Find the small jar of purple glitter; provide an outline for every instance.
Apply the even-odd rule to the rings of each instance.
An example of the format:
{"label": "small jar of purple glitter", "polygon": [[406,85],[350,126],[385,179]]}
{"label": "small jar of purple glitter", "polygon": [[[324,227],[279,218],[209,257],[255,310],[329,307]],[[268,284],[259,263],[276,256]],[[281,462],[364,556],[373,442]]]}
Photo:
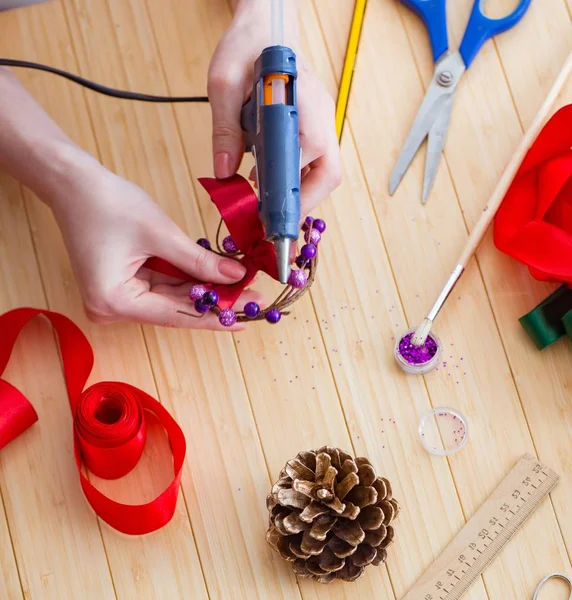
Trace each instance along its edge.
{"label": "small jar of purple glitter", "polygon": [[416,329],[411,329],[405,333],[402,337],[397,339],[394,348],[394,353],[396,361],[401,368],[407,373],[416,375],[425,374],[433,370],[439,365],[442,354],[442,345],[440,339],[431,331],[423,346],[417,346],[413,344],[412,339]]}

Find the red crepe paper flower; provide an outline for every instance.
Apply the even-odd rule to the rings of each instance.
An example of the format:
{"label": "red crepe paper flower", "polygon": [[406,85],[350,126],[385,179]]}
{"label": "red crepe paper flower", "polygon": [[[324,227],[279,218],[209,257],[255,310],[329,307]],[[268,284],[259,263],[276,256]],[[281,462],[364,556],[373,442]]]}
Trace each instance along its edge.
{"label": "red crepe paper flower", "polygon": [[494,228],[494,242],[497,248],[527,266],[532,276],[537,280],[572,284],[572,103],[558,110],[547,123],[526,155],[495,217]]}

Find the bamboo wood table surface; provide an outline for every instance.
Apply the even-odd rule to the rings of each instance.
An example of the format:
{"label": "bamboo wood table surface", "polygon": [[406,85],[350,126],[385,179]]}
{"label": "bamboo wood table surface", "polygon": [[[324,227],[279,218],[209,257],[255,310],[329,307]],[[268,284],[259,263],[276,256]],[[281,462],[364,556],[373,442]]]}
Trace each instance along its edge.
{"label": "bamboo wood table surface", "polygon": [[[344,183],[317,211],[328,222],[316,284],[285,322],[273,327],[263,323],[235,336],[127,325],[95,326],[85,318],[65,249],[51,214],[31,193],[6,176],[0,176],[0,312],[25,305],[61,311],[79,323],[95,348],[96,364],[90,381],[117,379],[135,385],[161,400],[182,426],[189,447],[174,521],[158,533],[142,538],[121,537],[97,520],[82,497],[72,453],[71,420],[55,342],[46,323],[38,320],[27,327],[5,376],[29,398],[39,413],[39,423],[0,452],[0,600],[278,599],[400,599],[525,451],[534,454],[563,477],[560,484],[465,596],[469,600],[530,599],[537,584],[548,572],[572,573],[572,355],[568,341],[538,353],[517,323],[551,289],[493,247],[490,231],[435,327],[445,343],[448,366],[423,378],[406,377],[393,362],[393,338],[420,321],[572,47],[572,0],[534,0],[521,25],[487,44],[459,87],[444,155],[429,204],[420,205],[424,152],[420,152],[393,198],[387,192],[389,174],[433,71],[426,31],[414,16],[393,0],[369,0],[342,142]],[[48,63],[113,87],[158,94],[204,94],[209,57],[231,17],[226,0],[62,0],[0,15],[0,56]],[[369,569],[357,583],[325,585],[294,579],[287,564],[266,546],[266,496],[284,463],[300,450],[335,444],[353,454],[370,458],[379,474],[389,478],[402,508],[387,565]],[[214,235],[219,219],[196,178],[212,175],[208,105],[152,105],[105,98],[52,75],[17,70],[21,80],[73,139],[114,171],[143,187],[193,239]],[[353,7],[351,0],[301,0],[304,49],[330,92],[336,95]],[[430,457],[418,443],[416,429],[421,412],[438,405],[454,406],[468,417],[471,434],[466,448],[449,459]],[[97,482],[102,489],[125,502],[151,498],[170,478],[159,466],[168,449],[158,434],[155,447],[137,471],[120,482]],[[452,42],[457,45],[473,1],[448,2]],[[496,16],[513,9],[515,0],[489,2]],[[560,94],[559,105],[572,102],[572,80]],[[556,585],[545,593],[552,600],[567,597]],[[260,279],[261,290],[276,289]]]}

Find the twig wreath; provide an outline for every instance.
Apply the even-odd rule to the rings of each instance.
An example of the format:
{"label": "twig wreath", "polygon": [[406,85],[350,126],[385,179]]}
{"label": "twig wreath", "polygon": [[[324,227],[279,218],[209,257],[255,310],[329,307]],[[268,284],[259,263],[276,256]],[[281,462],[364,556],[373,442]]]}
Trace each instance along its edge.
{"label": "twig wreath", "polygon": [[[272,324],[278,323],[282,317],[290,314],[288,308],[306,294],[314,282],[318,263],[318,246],[326,229],[326,221],[308,216],[301,226],[304,242],[295,260],[297,269],[292,268],[287,284],[275,300],[267,307],[263,309],[255,302],[248,302],[241,311],[235,311],[232,307],[221,307],[219,291],[209,284],[196,284],[190,290],[189,297],[197,314],[181,311],[177,311],[193,318],[200,318],[209,312],[216,314],[221,324],[226,327],[230,327],[239,322],[259,321],[264,320]],[[202,247],[224,257],[228,257],[241,260],[248,259],[248,254],[241,250],[232,235],[228,235],[222,239],[222,228],[225,221],[221,217],[216,235],[215,249],[207,238],[201,238],[197,242]],[[223,286],[215,286],[219,289]]]}

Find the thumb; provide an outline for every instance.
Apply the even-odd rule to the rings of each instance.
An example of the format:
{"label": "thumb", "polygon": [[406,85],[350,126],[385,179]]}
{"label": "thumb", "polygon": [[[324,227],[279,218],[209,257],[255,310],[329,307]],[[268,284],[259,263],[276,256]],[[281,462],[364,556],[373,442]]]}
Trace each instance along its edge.
{"label": "thumb", "polygon": [[191,240],[181,232],[170,235],[164,235],[156,241],[153,250],[155,255],[167,261],[188,275],[202,282],[226,284],[234,283],[241,280],[246,272],[245,267],[235,259],[222,257],[215,253],[204,248]]}
{"label": "thumb", "polygon": [[237,75],[230,75],[226,72],[220,76],[216,71],[209,75],[208,92],[212,113],[212,124],[213,128],[212,135],[214,171],[216,178],[223,179],[233,176],[238,169],[244,152],[244,140],[241,125],[241,112],[244,99],[244,80]]}

